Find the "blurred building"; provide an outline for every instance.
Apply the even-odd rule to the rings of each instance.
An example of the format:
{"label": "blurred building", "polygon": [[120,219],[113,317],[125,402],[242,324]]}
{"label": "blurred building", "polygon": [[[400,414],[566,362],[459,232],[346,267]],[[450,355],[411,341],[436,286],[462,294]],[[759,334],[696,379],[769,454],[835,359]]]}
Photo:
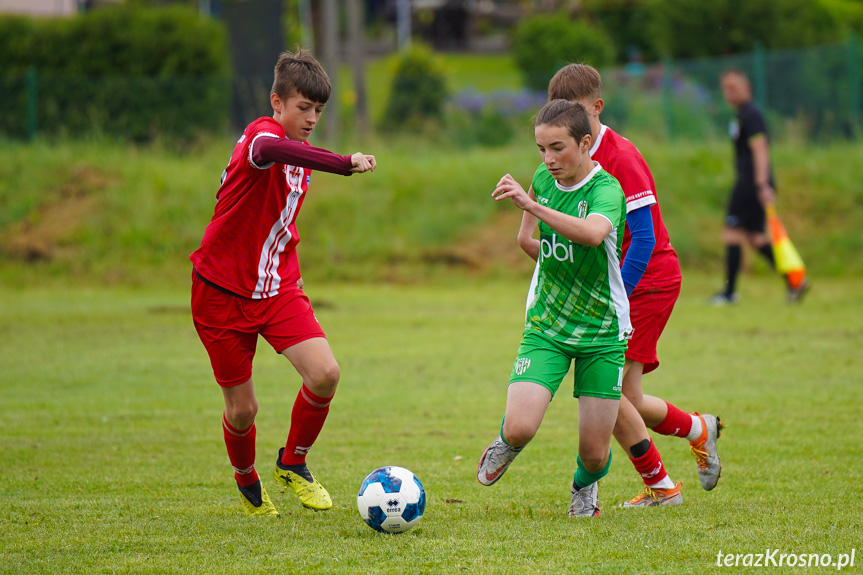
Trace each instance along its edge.
{"label": "blurred building", "polygon": [[78,0],[0,0],[0,13],[13,13],[37,16],[53,16],[70,15],[76,13],[78,9]]}
{"label": "blurred building", "polygon": [[0,0],[0,13],[6,13],[28,15],[40,17],[65,16],[74,14],[80,11],[89,9],[99,4],[114,3],[120,2],[123,0]]}
{"label": "blurred building", "polygon": [[[502,51],[507,47],[506,31],[519,21],[528,10],[540,9],[550,1],[528,2],[521,0],[410,0],[412,36],[423,40],[439,50],[480,51]],[[380,21],[395,26],[397,15],[398,0],[366,0],[367,20],[371,22]],[[392,45],[376,46],[372,37],[371,53],[386,52],[393,49]],[[552,4],[560,4],[562,0],[552,0]]]}

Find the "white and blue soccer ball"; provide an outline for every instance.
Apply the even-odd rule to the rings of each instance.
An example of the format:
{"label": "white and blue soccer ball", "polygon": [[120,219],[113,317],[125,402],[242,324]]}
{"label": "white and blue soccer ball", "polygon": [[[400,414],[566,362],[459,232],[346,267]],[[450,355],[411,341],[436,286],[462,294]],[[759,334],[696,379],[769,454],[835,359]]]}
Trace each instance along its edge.
{"label": "white and blue soccer ball", "polygon": [[357,499],[358,510],[364,521],[376,531],[388,533],[402,533],[417,525],[420,521],[424,512],[426,501],[425,491],[421,483],[412,472],[402,467],[394,466],[377,468],[367,476],[360,486]]}

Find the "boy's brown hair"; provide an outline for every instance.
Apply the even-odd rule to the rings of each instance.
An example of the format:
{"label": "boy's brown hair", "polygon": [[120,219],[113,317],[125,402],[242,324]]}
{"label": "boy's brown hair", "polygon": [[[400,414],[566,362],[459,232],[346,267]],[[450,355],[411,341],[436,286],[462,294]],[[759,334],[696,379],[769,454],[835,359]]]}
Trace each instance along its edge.
{"label": "boy's brown hair", "polygon": [[554,99],[547,103],[536,115],[535,126],[546,124],[553,126],[566,128],[576,142],[580,143],[584,136],[592,134],[589,118],[586,109],[581,103],[563,99]]}
{"label": "boy's brown hair", "polygon": [[329,77],[321,65],[311,54],[309,50],[298,48],[295,53],[287,52],[281,53],[274,70],[274,80],[271,92],[286,100],[295,94],[299,94],[315,102],[326,103],[330,96],[332,87]]}
{"label": "boy's brown hair", "polygon": [[574,101],[588,97],[598,100],[601,96],[602,81],[599,72],[594,68],[585,64],[569,64],[558,71],[550,81],[548,89],[549,100],[561,99]]}

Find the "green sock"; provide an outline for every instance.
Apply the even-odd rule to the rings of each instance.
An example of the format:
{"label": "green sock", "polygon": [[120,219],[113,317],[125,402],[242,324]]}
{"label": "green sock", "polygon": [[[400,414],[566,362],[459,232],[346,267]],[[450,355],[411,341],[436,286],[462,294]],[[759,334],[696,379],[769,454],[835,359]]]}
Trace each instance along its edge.
{"label": "green sock", "polygon": [[[506,418],[506,414],[504,414],[504,416],[500,418],[500,440],[502,441],[511,447],[512,447],[503,435],[503,422]],[[513,447],[513,449],[521,449],[521,447]]]}
{"label": "green sock", "polygon": [[505,416],[501,419],[501,424],[499,436],[501,440],[505,444],[517,452],[519,452],[526,446],[515,447],[508,443],[504,437],[503,432],[503,428]]}
{"label": "green sock", "polygon": [[511,447],[512,447],[506,440],[504,437],[503,433],[503,429],[505,417],[505,414],[502,418],[500,428],[500,432],[499,434],[502,441],[507,445]]}
{"label": "green sock", "polygon": [[610,449],[607,463],[605,467],[597,472],[590,472],[584,467],[579,455],[577,458],[577,469],[574,476],[574,482],[577,488],[580,489],[584,488],[599,480],[608,473],[612,459],[612,453]]}

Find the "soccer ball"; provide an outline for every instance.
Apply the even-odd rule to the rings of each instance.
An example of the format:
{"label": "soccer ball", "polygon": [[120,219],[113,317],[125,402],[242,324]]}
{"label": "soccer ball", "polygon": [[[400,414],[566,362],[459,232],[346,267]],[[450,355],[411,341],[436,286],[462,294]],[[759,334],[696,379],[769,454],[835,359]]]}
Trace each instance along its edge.
{"label": "soccer ball", "polygon": [[424,512],[426,501],[425,491],[421,483],[412,472],[402,467],[389,466],[376,469],[367,476],[360,486],[357,499],[358,510],[365,523],[379,532],[392,533],[403,533],[418,524]]}

